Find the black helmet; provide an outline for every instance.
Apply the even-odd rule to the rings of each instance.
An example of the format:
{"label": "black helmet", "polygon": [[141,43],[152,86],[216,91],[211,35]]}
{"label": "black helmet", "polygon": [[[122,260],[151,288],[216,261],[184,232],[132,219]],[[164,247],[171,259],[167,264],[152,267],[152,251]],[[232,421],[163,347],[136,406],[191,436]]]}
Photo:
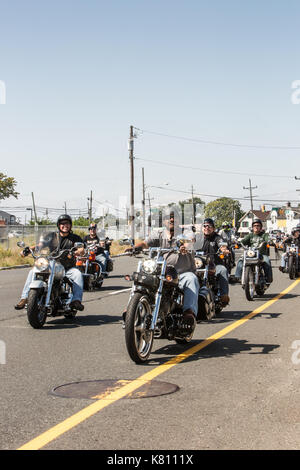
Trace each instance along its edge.
{"label": "black helmet", "polygon": [[260,224],[262,228],[263,226],[263,224],[261,220],[262,219],[257,218],[253,219],[252,224],[252,228],[255,223],[257,224]]}
{"label": "black helmet", "polygon": [[72,228],[72,220],[71,216],[70,216],[67,214],[63,214],[59,216],[57,220],[57,227],[59,227],[59,225],[60,225],[62,221],[69,221],[71,225]]}
{"label": "black helmet", "polygon": [[209,218],[205,218],[203,224],[208,224],[214,227],[215,227],[215,224],[213,219],[208,217]]}

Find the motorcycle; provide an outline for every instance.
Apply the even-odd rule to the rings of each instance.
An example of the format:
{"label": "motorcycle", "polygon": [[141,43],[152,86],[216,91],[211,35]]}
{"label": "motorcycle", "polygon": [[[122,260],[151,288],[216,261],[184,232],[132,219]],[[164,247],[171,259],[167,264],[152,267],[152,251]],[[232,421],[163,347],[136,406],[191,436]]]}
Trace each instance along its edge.
{"label": "motorcycle", "polygon": [[245,294],[248,301],[252,301],[254,297],[255,291],[258,296],[263,296],[265,291],[267,287],[265,275],[263,268],[263,257],[260,253],[260,249],[264,245],[265,241],[258,246],[251,248],[245,246],[241,243],[242,248],[244,249],[243,260],[243,266],[241,282],[242,287],[245,291]]}
{"label": "motorcycle", "polygon": [[[204,252],[196,251],[195,255],[196,271],[200,287],[198,301],[198,311],[197,320],[210,320],[222,311],[223,307],[220,298],[220,292],[218,282],[216,276],[216,266],[213,259],[210,255],[205,255]],[[225,256],[219,253],[217,253],[222,257]]]}
{"label": "motorcycle", "polygon": [[191,341],[194,332],[183,326],[183,293],[178,286],[179,278],[177,271],[173,266],[168,266],[164,256],[168,253],[174,252],[178,252],[178,248],[170,249],[154,248],[150,248],[148,257],[139,261],[137,271],[131,276],[127,275],[124,279],[133,281],[132,291],[126,313],[125,322],[125,340],[128,353],[131,359],[138,364],[143,363],[147,361],[151,353],[154,338],[166,338],[171,341],[174,340],[180,344],[185,344]]}
{"label": "motorcycle", "polygon": [[299,271],[299,255],[300,257],[298,245],[292,244],[291,245],[287,245],[287,247],[285,259],[286,266],[285,268],[285,272],[288,272],[290,280],[294,280],[296,278],[297,274]]}
{"label": "motorcycle", "polygon": [[84,289],[88,291],[92,291],[97,288],[101,288],[104,278],[104,272],[103,274],[100,264],[96,260],[96,247],[92,245],[86,248],[84,256],[77,257],[76,266],[82,273],[84,281]]}
{"label": "motorcycle", "polygon": [[65,249],[58,252],[50,253],[48,249],[35,250],[29,247],[25,247],[25,242],[18,242],[18,246],[24,248],[23,252],[25,256],[31,254],[34,259],[33,276],[28,296],[27,307],[27,314],[28,320],[31,326],[36,329],[42,328],[48,316],[54,317],[63,315],[66,318],[74,318],[78,310],[69,307],[72,294],[72,281],[66,277],[65,269],[59,260],[67,255],[71,255],[78,249],[83,247],[83,243],[75,243],[71,249]]}

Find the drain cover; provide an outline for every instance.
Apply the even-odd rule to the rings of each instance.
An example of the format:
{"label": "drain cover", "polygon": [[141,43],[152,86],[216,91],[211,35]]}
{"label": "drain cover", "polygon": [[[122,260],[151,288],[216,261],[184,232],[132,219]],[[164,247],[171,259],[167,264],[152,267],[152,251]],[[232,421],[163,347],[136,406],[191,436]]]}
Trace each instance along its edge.
{"label": "drain cover", "polygon": [[68,398],[82,398],[99,400],[100,399],[106,399],[110,393],[122,388],[124,386],[133,382],[141,382],[141,386],[136,390],[123,397],[127,399],[145,398],[159,396],[174,393],[180,389],[177,385],[165,382],[152,380],[151,381],[137,380],[120,380],[116,379],[114,380],[96,380],[92,381],[76,382],[63,385],[54,388],[50,393],[56,396]]}

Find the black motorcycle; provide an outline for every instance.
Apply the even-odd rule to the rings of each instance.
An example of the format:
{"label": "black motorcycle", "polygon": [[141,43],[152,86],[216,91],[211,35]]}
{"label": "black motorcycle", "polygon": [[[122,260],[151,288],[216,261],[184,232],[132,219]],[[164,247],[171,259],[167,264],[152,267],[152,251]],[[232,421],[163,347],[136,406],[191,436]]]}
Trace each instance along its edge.
{"label": "black motorcycle", "polygon": [[296,244],[287,245],[287,246],[285,258],[286,268],[285,267],[286,272],[288,272],[290,280],[294,280],[296,278],[299,271],[299,249],[297,245]]}
{"label": "black motorcycle", "polygon": [[127,350],[130,357],[135,363],[144,363],[148,359],[151,352],[154,338],[165,338],[169,340],[174,340],[178,343],[185,344],[191,341],[193,335],[193,331],[183,323],[183,292],[179,287],[179,278],[176,269],[172,266],[168,266],[164,256],[168,253],[178,251],[178,248],[172,249],[150,248],[149,253],[149,257],[139,262],[137,271],[131,276],[126,276],[126,280],[133,280],[133,285],[125,319],[125,338]]}
{"label": "black motorcycle", "polygon": [[223,307],[220,298],[220,291],[218,281],[216,275],[216,267],[213,256],[205,254],[199,251],[196,251],[195,258],[198,279],[200,284],[198,303],[198,313],[197,320],[211,320],[213,317],[221,312]]}
{"label": "black motorcycle", "polygon": [[263,242],[263,243],[256,247],[250,248],[245,246],[241,243],[244,250],[243,261],[243,266],[241,282],[242,287],[245,291],[245,294],[248,301],[252,301],[254,297],[255,293],[259,296],[263,296],[265,291],[267,287],[266,279],[263,267],[263,256],[260,252],[260,248],[267,242]]}

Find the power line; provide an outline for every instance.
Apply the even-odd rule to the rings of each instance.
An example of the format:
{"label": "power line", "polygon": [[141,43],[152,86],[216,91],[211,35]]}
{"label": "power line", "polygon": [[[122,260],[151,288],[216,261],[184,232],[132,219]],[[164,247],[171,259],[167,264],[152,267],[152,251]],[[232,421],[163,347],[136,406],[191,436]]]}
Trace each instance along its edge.
{"label": "power line", "polygon": [[[199,196],[217,198],[222,198],[224,197],[236,200],[247,201],[249,200],[249,197],[238,197],[221,195],[217,195],[198,193],[194,192],[193,195],[195,196]],[[187,194],[189,195],[192,193],[189,191],[161,187],[159,186],[155,186],[151,185],[152,188],[156,188],[161,190],[174,192],[179,193]],[[256,202],[285,202],[288,200],[284,199],[280,200],[281,199],[255,199]],[[294,202],[298,204],[299,200],[293,200],[289,199],[289,202]]]}
{"label": "power line", "polygon": [[281,175],[259,174],[255,174],[247,172],[248,173],[239,172],[224,170],[220,170],[208,169],[197,167],[190,166],[168,162],[162,161],[143,158],[139,157],[135,157],[135,160],[139,160],[157,164],[161,164],[166,166],[182,168],[201,171],[203,172],[207,172],[225,174],[231,174],[241,176],[267,177],[272,178],[274,178],[295,179],[295,177],[294,176],[286,175]]}
{"label": "power line", "polygon": [[288,150],[300,150],[300,146],[287,146],[255,145],[241,144],[231,143],[227,143],[218,141],[210,140],[199,139],[173,135],[146,130],[135,127],[136,130],[140,132],[159,136],[187,141],[204,144],[224,146],[243,148],[255,149],[259,149]]}

